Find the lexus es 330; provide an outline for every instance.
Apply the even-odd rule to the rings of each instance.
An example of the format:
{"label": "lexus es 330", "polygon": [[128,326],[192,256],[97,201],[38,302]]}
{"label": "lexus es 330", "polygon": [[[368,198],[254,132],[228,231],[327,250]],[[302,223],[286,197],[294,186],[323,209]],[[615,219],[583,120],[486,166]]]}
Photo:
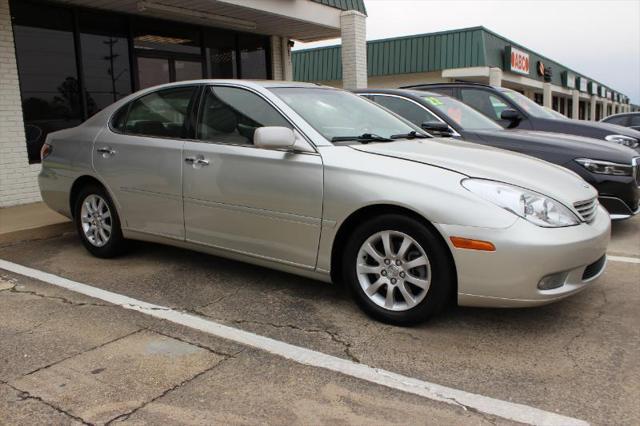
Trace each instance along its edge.
{"label": "lexus es 330", "polygon": [[43,165],[39,180],[43,198],[49,206],[74,220],[82,242],[93,255],[107,258],[121,253],[128,238],[159,242],[241,260],[327,281],[340,281],[350,288],[360,306],[373,317],[392,323],[418,322],[439,311],[453,295],[460,305],[494,307],[534,306],[552,302],[584,289],[603,272],[611,219],[597,203],[597,191],[572,172],[529,157],[468,143],[428,137],[412,124],[368,101],[346,91],[303,83],[204,80],[169,84],[137,92],[107,108],[77,127],[50,134],[42,151]]}

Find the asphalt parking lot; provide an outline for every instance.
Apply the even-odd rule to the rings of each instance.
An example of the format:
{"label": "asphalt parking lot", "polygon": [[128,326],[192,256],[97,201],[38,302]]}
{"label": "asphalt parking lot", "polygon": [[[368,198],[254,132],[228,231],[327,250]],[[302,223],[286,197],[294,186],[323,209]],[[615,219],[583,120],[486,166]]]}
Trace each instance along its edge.
{"label": "asphalt parking lot", "polygon": [[[539,308],[512,310],[453,308],[420,327],[402,328],[380,324],[364,316],[340,288],[290,275],[198,253],[146,243],[134,243],[129,255],[110,261],[90,257],[74,234],[0,247],[0,258],[105,290],[191,314],[255,334],[432,383],[532,407],[597,424],[640,425],[640,308],[640,218],[614,224],[610,254],[616,257],[593,287],[563,302]],[[51,424],[104,423],[251,424],[260,423],[349,424],[509,424],[505,419],[456,404],[443,403],[317,367],[308,366],[259,350],[0,269],[0,424],[46,423]]]}

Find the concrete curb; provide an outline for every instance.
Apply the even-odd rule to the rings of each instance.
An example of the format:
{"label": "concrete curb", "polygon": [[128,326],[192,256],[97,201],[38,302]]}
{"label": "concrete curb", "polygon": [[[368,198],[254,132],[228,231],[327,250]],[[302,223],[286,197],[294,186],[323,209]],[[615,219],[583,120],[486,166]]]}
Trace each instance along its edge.
{"label": "concrete curb", "polygon": [[69,221],[70,222],[65,222],[50,224],[32,228],[26,229],[0,234],[0,246],[4,246],[24,241],[45,239],[57,236],[74,231],[73,223]]}

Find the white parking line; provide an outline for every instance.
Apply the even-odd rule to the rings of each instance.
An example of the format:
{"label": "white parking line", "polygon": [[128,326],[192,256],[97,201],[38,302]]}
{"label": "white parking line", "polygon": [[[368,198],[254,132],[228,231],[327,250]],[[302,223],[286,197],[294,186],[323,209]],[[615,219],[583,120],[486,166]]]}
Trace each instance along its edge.
{"label": "white parking line", "polygon": [[159,306],[77,282],[49,273],[0,259],[0,268],[5,270],[41,281],[131,310],[162,319],[264,351],[305,365],[325,369],[394,389],[463,408],[476,410],[480,412],[531,425],[589,425],[584,421],[524,405],[496,399],[416,379],[304,348],[211,321],[198,316],[173,310],[167,307]]}
{"label": "white parking line", "polygon": [[633,263],[640,264],[640,258],[631,257],[627,257],[617,256],[607,255],[607,259],[610,261],[622,262],[629,263]]}

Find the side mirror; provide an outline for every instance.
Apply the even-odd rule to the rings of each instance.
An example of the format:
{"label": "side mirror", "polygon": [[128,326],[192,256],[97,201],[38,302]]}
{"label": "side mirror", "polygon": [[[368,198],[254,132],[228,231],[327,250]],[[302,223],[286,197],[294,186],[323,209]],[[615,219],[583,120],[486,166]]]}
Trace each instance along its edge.
{"label": "side mirror", "polygon": [[260,127],[255,130],[253,137],[253,141],[255,146],[260,148],[276,150],[281,149],[293,149],[296,139],[294,131],[286,127],[270,126],[272,127]]}
{"label": "side mirror", "polygon": [[520,122],[523,118],[519,112],[513,109],[504,109],[501,113],[500,118],[505,121],[509,122],[508,127],[508,128],[512,128],[517,127]]}
{"label": "side mirror", "polygon": [[452,133],[450,127],[446,123],[434,121],[429,121],[422,123],[421,128],[428,132],[433,133],[444,136],[450,136]]}

